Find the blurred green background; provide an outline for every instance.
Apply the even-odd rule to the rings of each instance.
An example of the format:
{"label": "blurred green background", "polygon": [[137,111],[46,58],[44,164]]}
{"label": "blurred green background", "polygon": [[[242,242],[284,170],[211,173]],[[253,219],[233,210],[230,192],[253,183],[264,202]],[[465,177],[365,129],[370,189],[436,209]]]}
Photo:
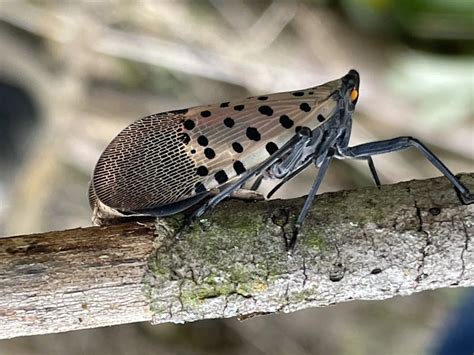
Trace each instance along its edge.
{"label": "blurred green background", "polygon": [[[360,98],[354,120],[352,144],[404,135],[413,135],[427,144],[455,172],[474,171],[474,2],[470,0],[420,0],[254,1],[233,0],[183,1],[120,0],[114,1],[0,0],[0,235],[11,235],[90,225],[90,212],[87,200],[88,181],[98,156],[112,138],[129,123],[148,114],[253,95],[305,88],[338,78],[354,67],[361,73]],[[462,296],[462,290],[439,290],[380,302],[352,302],[329,308],[307,310],[292,314],[268,316],[241,322],[234,319],[205,321],[182,325],[161,325],[135,324],[52,335],[0,341],[0,354],[301,354],[424,354],[433,351],[453,308]],[[384,184],[440,174],[415,151],[374,158]],[[371,184],[365,164],[358,162],[336,162],[330,169],[322,191],[331,191]],[[277,193],[276,199],[305,195],[314,177],[314,170],[309,169]],[[275,182],[266,182],[261,189],[267,192]]]}

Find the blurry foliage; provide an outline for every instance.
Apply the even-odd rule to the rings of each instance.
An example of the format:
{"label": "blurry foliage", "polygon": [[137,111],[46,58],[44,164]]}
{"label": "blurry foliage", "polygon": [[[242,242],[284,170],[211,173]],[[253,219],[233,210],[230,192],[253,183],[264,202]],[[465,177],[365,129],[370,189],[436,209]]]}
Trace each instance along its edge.
{"label": "blurry foliage", "polygon": [[415,46],[435,51],[461,53],[471,52],[474,48],[474,1],[469,0],[348,0],[341,0],[341,4],[356,24],[362,28],[374,32],[384,31],[400,37]]}
{"label": "blurry foliage", "polygon": [[[417,52],[410,52],[396,60],[397,71],[392,73],[388,78],[390,84],[398,96],[415,103],[419,121],[426,125],[426,129],[440,130],[451,125],[462,124],[463,121],[468,121],[474,117],[474,92],[473,87],[474,63],[472,59],[464,57],[455,58],[444,56],[433,56],[427,57]],[[467,75],[470,71],[473,75]]]}
{"label": "blurry foliage", "polygon": [[172,72],[163,68],[154,66],[140,64],[126,59],[119,59],[118,62],[121,72],[117,78],[119,87],[130,90],[143,90],[157,95],[170,96],[178,96],[179,94],[181,83]]}

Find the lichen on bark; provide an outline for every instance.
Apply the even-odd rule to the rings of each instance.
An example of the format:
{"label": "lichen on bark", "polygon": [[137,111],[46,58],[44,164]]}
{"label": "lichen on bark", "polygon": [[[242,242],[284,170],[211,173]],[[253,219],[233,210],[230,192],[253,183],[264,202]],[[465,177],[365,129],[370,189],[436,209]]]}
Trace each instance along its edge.
{"label": "lichen on bark", "polygon": [[[353,299],[381,299],[445,285],[467,285],[473,283],[473,270],[466,258],[473,258],[467,247],[472,230],[473,220],[473,206],[462,206],[453,190],[443,177],[423,182],[414,181],[378,188],[369,188],[321,195],[312,208],[293,253],[287,253],[286,245],[302,201],[298,199],[252,203],[234,200],[225,202],[206,215],[178,240],[170,233],[166,236],[160,233],[157,251],[150,260],[150,272],[146,279],[148,294],[154,311],[154,322],[174,321],[179,322],[199,319],[294,311],[303,308],[328,305]],[[441,261],[440,254],[453,265],[448,273],[435,266]],[[472,186],[473,176],[464,176],[465,183]],[[447,249],[460,255],[454,259],[446,254]],[[431,212],[433,208],[441,210],[435,217]]]}

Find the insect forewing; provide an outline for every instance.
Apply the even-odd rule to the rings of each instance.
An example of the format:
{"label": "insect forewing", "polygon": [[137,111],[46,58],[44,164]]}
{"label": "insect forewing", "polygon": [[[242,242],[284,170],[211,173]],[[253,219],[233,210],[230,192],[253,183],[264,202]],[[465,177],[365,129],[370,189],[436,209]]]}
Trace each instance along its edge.
{"label": "insect forewing", "polygon": [[161,113],[142,118],[125,128],[109,145],[101,156],[96,166],[90,188],[90,201],[98,200],[109,207],[121,211],[140,211],[173,204],[220,187],[266,159],[291,138],[300,127],[305,126],[313,129],[332,117],[337,108],[337,103],[330,95],[341,86],[340,79],[317,87],[296,91],[261,96],[217,104]]}

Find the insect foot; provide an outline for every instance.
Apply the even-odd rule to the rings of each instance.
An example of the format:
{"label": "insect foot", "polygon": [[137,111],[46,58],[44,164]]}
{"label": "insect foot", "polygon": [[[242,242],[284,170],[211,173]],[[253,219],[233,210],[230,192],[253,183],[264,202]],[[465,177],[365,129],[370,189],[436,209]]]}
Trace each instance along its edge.
{"label": "insect foot", "polygon": [[469,192],[462,194],[457,188],[456,190],[457,194],[462,203],[466,205],[474,203],[474,194]]}
{"label": "insect foot", "polygon": [[289,243],[288,250],[291,254],[292,253],[295,247],[297,239],[300,233],[301,229],[301,225],[297,223],[294,227],[293,230],[292,236]]}

